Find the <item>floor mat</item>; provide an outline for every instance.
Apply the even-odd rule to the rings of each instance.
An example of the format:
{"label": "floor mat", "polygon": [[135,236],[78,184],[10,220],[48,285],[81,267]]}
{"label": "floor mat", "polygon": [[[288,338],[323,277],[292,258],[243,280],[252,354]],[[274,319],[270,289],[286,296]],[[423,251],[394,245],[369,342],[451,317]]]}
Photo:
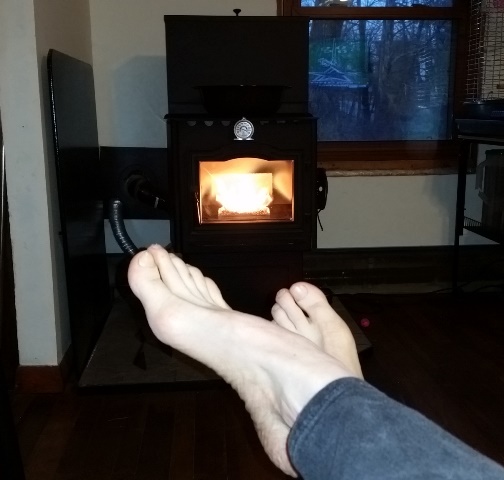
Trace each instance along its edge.
{"label": "floor mat", "polygon": [[[114,305],[105,326],[79,382],[80,387],[130,386],[137,385],[181,385],[213,381],[220,381],[220,377],[209,368],[158,341],[150,331],[145,319],[135,314],[122,297],[118,296],[115,300]],[[370,348],[371,344],[355,321],[337,297],[332,297],[332,306],[349,326],[356,341],[358,352],[360,353]]]}

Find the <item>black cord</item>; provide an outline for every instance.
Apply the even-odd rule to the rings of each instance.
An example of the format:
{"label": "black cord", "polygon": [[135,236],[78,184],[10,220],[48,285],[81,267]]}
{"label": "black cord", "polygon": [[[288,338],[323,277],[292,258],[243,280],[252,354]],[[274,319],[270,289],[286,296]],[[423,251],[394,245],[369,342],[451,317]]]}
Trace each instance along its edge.
{"label": "black cord", "polygon": [[317,213],[317,217],[318,223],[320,227],[320,229],[323,231],[324,230],[320,219],[320,215],[319,215],[321,210],[318,210]]}

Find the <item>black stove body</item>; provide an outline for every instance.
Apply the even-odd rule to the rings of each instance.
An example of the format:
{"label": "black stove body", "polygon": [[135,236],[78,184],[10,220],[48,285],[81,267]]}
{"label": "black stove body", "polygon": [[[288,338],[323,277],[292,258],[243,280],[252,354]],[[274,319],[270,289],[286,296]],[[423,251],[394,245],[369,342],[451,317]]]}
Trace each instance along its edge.
{"label": "black stove body", "polygon": [[[234,308],[269,318],[275,294],[281,288],[303,279],[303,254],[316,247],[316,120],[307,113],[307,71],[308,24],[303,20],[278,17],[206,17],[166,16],[169,114],[167,114],[171,219],[171,243],[174,250],[218,283],[226,300]],[[285,85],[281,101],[272,112],[267,105],[251,110],[234,105],[210,111],[201,95],[200,85],[226,86]]]}

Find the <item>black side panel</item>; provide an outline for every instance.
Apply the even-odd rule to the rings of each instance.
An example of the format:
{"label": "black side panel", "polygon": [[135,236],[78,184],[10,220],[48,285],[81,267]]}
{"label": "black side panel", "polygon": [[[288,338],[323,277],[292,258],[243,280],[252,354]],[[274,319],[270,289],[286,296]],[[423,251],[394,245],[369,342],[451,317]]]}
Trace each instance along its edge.
{"label": "black side panel", "polygon": [[55,50],[49,50],[47,61],[57,174],[62,236],[64,250],[72,339],[77,372],[80,377],[107,317],[111,304],[103,222],[104,218],[103,191],[100,182],[100,167],[93,73],[92,66]]}

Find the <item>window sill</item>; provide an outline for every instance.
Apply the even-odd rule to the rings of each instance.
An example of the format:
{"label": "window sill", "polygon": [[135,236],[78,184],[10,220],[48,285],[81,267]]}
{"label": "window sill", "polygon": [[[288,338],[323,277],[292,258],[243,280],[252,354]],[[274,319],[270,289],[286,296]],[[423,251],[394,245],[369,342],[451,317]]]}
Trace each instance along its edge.
{"label": "window sill", "polygon": [[356,169],[352,170],[330,169],[326,169],[326,173],[327,177],[353,177],[357,176],[361,177],[382,176],[415,176],[438,175],[452,175],[458,173],[457,169],[452,167],[448,167],[446,168],[414,169],[395,169],[391,170],[379,169]]}

